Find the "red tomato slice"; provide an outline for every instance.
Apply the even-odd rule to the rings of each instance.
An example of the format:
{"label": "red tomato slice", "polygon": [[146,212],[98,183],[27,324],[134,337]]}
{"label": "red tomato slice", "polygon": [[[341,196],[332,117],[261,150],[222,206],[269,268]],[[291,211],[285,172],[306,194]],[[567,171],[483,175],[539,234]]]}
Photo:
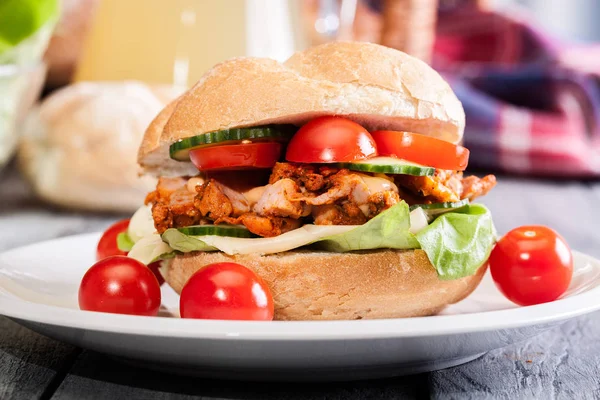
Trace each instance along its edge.
{"label": "red tomato slice", "polygon": [[403,159],[427,166],[441,169],[462,171],[466,169],[469,157],[469,150],[464,147],[431,137],[414,133],[394,131],[374,131],[371,134],[375,141],[380,156],[391,156]]}
{"label": "red tomato slice", "polygon": [[377,151],[375,143],[368,131],[360,125],[343,117],[326,116],[314,119],[301,127],[288,144],[286,159],[291,162],[312,163],[351,162],[377,156]]}
{"label": "red tomato slice", "polygon": [[282,149],[282,144],[275,142],[266,142],[262,143],[255,143],[219,146],[201,148],[190,151],[190,158],[193,164],[201,171],[214,170],[224,170],[254,168],[272,168],[281,157]]}
{"label": "red tomato slice", "polygon": [[491,274],[499,290],[510,300],[519,305],[530,305],[553,301],[562,295],[567,289],[571,281],[573,269],[573,261],[571,251],[568,245],[562,237],[550,228],[543,226],[522,226],[511,231],[498,241],[489,258],[489,262]]}
{"label": "red tomato slice", "polygon": [[182,318],[237,320],[272,320],[274,315],[274,305],[272,295],[268,287],[253,271],[237,263],[224,262],[207,265],[191,276],[181,291],[180,302],[180,313]]}

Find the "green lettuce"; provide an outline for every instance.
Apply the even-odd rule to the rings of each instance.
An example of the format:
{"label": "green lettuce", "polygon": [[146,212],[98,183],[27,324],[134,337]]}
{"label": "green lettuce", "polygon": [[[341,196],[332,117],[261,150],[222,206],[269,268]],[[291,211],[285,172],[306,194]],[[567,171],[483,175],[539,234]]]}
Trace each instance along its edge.
{"label": "green lettuce", "polygon": [[410,227],[410,215],[409,206],[403,201],[383,212],[366,223],[348,232],[327,237],[317,242],[319,246],[329,251],[338,252],[344,252],[356,250],[364,250],[385,248],[396,249],[411,249],[418,248],[419,244],[414,235],[409,231]]}
{"label": "green lettuce", "polygon": [[162,240],[170,245],[170,247],[174,250],[182,252],[203,251],[217,251],[218,249],[214,247],[208,245],[195,237],[189,236],[181,232],[176,229],[167,229],[162,235]]}
{"label": "green lettuce", "polygon": [[446,280],[456,279],[471,275],[487,260],[495,241],[495,231],[490,212],[483,206],[478,204],[468,205],[441,215],[416,234],[411,233],[411,215],[408,205],[402,201],[364,224],[356,227],[333,227],[308,225],[274,238],[261,238],[253,239],[217,237],[213,236],[199,237],[188,236],[175,229],[168,229],[162,236],[162,240],[169,245],[172,250],[185,253],[195,251],[223,251],[228,254],[236,254],[250,251],[265,254],[289,250],[308,245],[312,245],[334,252],[341,252],[387,248],[392,249],[423,249],[437,272],[440,278]]}
{"label": "green lettuce", "polygon": [[32,36],[48,23],[53,24],[57,18],[59,13],[59,4],[58,0],[2,0],[0,3],[0,54],[12,49],[26,39]]}
{"label": "green lettuce", "polygon": [[416,238],[422,248],[427,254],[430,261],[436,269],[440,279],[447,280],[456,279],[472,275],[488,258],[496,240],[496,232],[492,220],[491,214],[487,208],[479,204],[471,204],[453,212],[441,215],[426,228],[417,233]]}
{"label": "green lettuce", "polygon": [[120,251],[129,252],[133,247],[135,243],[134,242],[128,234],[127,232],[123,232],[117,235],[117,246]]}

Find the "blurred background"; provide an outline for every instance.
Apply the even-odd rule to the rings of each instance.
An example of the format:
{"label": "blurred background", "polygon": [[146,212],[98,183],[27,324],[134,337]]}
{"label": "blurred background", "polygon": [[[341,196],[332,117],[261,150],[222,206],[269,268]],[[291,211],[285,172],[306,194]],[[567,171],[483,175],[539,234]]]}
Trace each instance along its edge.
{"label": "blurred background", "polygon": [[597,75],[600,70],[600,48],[593,44],[600,40],[600,2],[593,0],[340,0],[1,0],[0,5],[0,166],[6,165],[12,158],[37,195],[45,201],[68,208],[124,212],[136,209],[153,183],[151,179],[138,177],[135,152],[147,125],[164,106],[192,85],[215,63],[237,56],[270,57],[282,61],[301,48],[333,40],[357,40],[373,42],[403,50],[433,65],[450,83],[466,109],[467,125],[464,142],[471,150],[471,166],[513,174],[559,178],[594,178],[600,174],[599,136],[600,100]]}

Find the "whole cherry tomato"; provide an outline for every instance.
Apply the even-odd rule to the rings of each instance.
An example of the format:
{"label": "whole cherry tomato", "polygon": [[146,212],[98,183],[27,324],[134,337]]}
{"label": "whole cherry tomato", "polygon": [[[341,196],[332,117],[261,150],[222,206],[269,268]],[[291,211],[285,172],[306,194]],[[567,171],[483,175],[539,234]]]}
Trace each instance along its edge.
{"label": "whole cherry tomato", "polygon": [[[121,233],[126,232],[130,223],[130,219],[126,219],[117,222],[109,227],[102,236],[98,244],[96,257],[97,261],[101,260],[108,257],[116,255],[125,256],[129,253],[120,250],[117,245],[117,236]],[[164,284],[164,278],[159,270],[160,266],[160,261],[157,261],[148,265],[148,267],[154,274],[160,285]]]}
{"label": "whole cherry tomato", "polygon": [[364,127],[346,118],[333,116],[323,116],[315,119],[302,126],[289,142],[286,155],[287,161],[303,163],[318,163],[349,162],[366,159],[377,155],[376,145],[373,138]]}
{"label": "whole cherry tomato", "polygon": [[155,276],[159,284],[160,285],[161,285],[165,282],[164,278],[160,272],[161,261],[158,261],[151,263],[147,266],[150,270]]}
{"label": "whole cherry tomato", "polygon": [[544,226],[522,226],[507,233],[496,245],[492,251],[489,260],[490,271],[497,287],[508,299],[519,305],[530,305],[553,301],[562,295],[567,289],[571,281],[573,269],[573,260],[571,250],[563,238],[553,230]]}
{"label": "whole cherry tomato", "polygon": [[254,272],[240,264],[226,262],[207,265],[195,273],[184,286],[180,298],[180,313],[182,318],[237,320],[273,320],[274,306],[271,292],[265,284]]}
{"label": "whole cherry tomato", "polygon": [[117,222],[110,226],[103,234],[97,246],[97,253],[96,257],[97,261],[99,261],[105,258],[110,256],[121,255],[126,255],[127,253],[118,249],[117,244],[117,236],[121,233],[127,231],[129,225],[130,219],[125,219]]}
{"label": "whole cherry tomato", "polygon": [[79,305],[82,310],[112,313],[151,316],[157,315],[161,302],[161,294],[160,287],[156,278],[150,269],[138,261],[124,256],[112,256],[99,261],[88,270],[82,279],[79,290]]}

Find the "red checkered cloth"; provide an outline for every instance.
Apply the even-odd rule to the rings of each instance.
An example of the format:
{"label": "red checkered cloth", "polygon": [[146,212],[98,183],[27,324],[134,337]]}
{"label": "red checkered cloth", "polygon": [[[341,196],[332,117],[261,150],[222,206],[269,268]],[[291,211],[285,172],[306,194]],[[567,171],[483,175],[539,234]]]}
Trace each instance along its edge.
{"label": "red checkered cloth", "polygon": [[470,165],[522,174],[575,177],[592,177],[600,175],[600,46],[576,46],[560,43],[533,25],[529,17],[465,9],[440,13],[433,66],[447,78],[465,108],[467,120],[464,143],[471,151]]}

